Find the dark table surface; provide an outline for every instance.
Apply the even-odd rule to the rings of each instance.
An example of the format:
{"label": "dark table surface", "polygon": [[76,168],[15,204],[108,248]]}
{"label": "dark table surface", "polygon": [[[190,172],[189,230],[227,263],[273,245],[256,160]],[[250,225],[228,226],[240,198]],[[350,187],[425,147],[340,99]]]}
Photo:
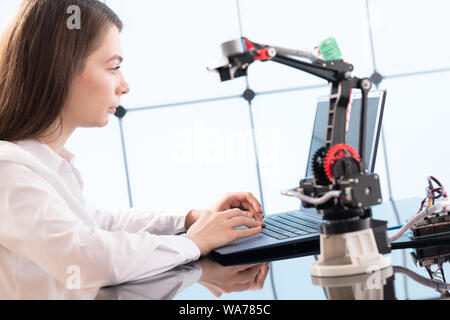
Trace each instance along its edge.
{"label": "dark table surface", "polygon": [[[45,299],[108,299],[151,299],[226,300],[265,300],[280,299],[284,300],[363,299],[439,299],[448,296],[444,285],[436,285],[445,280],[445,276],[450,275],[447,260],[450,254],[435,258],[443,261],[441,268],[436,264],[429,266],[434,273],[430,275],[423,264],[428,262],[415,260],[418,248],[395,249],[391,253],[392,267],[372,274],[350,277],[319,279],[311,277],[309,267],[317,259],[317,255],[281,259],[271,262],[269,256],[267,262],[247,265],[223,266],[208,258],[204,258],[196,262],[181,266],[156,276],[136,282],[87,291],[69,290],[52,279],[30,279],[30,283],[25,285],[18,291],[30,293],[22,298]],[[417,212],[420,202],[419,197],[392,202],[388,201],[372,209],[374,218],[388,221],[388,228],[402,224]],[[399,230],[392,230],[387,234],[391,235]],[[446,247],[445,243],[439,245],[442,250]],[[450,250],[450,239],[448,245]]]}

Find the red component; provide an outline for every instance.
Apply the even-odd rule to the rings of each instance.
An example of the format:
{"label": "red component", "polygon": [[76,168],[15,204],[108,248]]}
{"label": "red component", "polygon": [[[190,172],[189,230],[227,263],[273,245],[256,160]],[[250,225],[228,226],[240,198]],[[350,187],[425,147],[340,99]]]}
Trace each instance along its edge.
{"label": "red component", "polygon": [[254,45],[246,38],[243,38],[244,42],[245,42],[246,48],[247,51],[254,50],[256,51],[257,55],[254,59],[255,60],[267,60],[271,58],[271,57],[268,52],[269,52],[269,48],[262,49],[260,50],[256,49]]}
{"label": "red component", "polygon": [[264,48],[266,49],[259,50],[257,51],[258,55],[259,56],[255,57],[255,60],[266,60],[271,59],[271,57],[268,52],[269,52],[269,48]]}
{"label": "red component", "polygon": [[246,46],[246,50],[249,51],[251,49],[257,50],[256,49],[252,43],[246,38],[243,38],[244,41]]}
{"label": "red component", "polygon": [[332,167],[337,160],[343,157],[351,157],[355,158],[359,162],[361,162],[361,158],[357,151],[351,146],[346,144],[340,143],[342,144],[337,144],[330,148],[326,155],[324,159],[324,170],[326,175],[330,182],[332,182],[333,176]]}

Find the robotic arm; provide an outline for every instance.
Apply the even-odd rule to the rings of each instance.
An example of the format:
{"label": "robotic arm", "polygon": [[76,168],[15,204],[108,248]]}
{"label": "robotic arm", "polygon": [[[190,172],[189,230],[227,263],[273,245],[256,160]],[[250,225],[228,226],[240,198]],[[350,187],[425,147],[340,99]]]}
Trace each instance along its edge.
{"label": "robotic arm", "polygon": [[[301,179],[298,187],[281,193],[286,195],[299,197],[305,207],[315,206],[319,212],[323,214],[323,222],[320,227],[320,255],[318,260],[311,265],[311,275],[318,277],[341,276],[372,272],[374,267],[378,270],[386,268],[391,265],[390,257],[382,255],[391,251],[387,244],[386,222],[371,219],[371,206],[382,203],[379,175],[368,172],[364,165],[366,113],[368,101],[368,93],[372,86],[371,81],[367,78],[357,78],[352,75],[353,66],[343,61],[333,39],[328,39],[318,45],[324,60],[310,52],[280,48],[254,43],[245,38],[222,43],[223,59],[208,68],[209,70],[218,72],[222,82],[247,75],[249,65],[256,61],[272,61],[307,72],[328,81],[330,86],[328,117],[325,145],[313,155],[313,179]],[[362,101],[359,137],[359,155],[352,146],[346,144],[346,128],[347,112],[353,88],[361,90]],[[374,229],[379,230],[374,235]]]}
{"label": "robotic arm", "polygon": [[[325,144],[314,156],[313,168],[314,176],[313,180],[304,179],[300,181],[300,186],[283,194],[292,195],[297,194],[305,206],[315,206],[324,213],[324,219],[329,218],[333,220],[337,217],[336,211],[342,212],[342,215],[351,218],[358,216],[370,216],[369,206],[381,203],[381,193],[378,175],[369,173],[364,166],[366,113],[368,97],[368,93],[372,86],[371,81],[367,78],[357,78],[352,75],[353,65],[346,63],[341,59],[323,60],[312,52],[288,49],[253,43],[246,38],[242,38],[222,43],[222,50],[224,57],[221,61],[209,67],[209,71],[216,71],[219,75],[221,80],[225,81],[247,75],[249,65],[256,61],[272,61],[301,70],[321,78],[329,82],[331,89],[329,101],[328,121]],[[347,109],[350,102],[351,93],[354,88],[361,90],[362,96],[359,148],[360,154],[355,151],[353,147],[345,144],[346,138],[346,125]],[[324,197],[331,189],[339,193],[334,192],[331,200],[316,200]],[[333,59],[333,47],[322,48]],[[295,59],[290,56],[295,56],[301,59]]]}

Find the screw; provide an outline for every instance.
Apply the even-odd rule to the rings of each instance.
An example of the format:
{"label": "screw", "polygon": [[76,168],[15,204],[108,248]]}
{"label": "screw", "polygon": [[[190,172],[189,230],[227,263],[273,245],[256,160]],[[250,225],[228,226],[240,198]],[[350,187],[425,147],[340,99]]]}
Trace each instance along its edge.
{"label": "screw", "polygon": [[275,49],[274,48],[270,48],[268,51],[268,55],[271,57],[275,57],[277,53]]}
{"label": "screw", "polygon": [[369,90],[371,87],[372,86],[370,80],[366,79],[362,80],[362,81],[361,85],[363,89]]}

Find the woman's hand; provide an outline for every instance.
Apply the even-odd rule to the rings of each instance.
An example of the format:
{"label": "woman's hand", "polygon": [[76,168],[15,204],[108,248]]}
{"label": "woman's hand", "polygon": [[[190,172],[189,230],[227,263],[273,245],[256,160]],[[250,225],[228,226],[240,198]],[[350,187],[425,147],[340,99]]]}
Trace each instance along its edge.
{"label": "woman's hand", "polygon": [[254,197],[252,193],[248,192],[239,192],[235,193],[228,193],[218,202],[212,206],[207,209],[201,210],[193,210],[190,212],[188,214],[185,221],[185,229],[188,230],[191,225],[200,218],[204,214],[214,213],[236,208],[240,209],[244,211],[248,211],[251,216],[257,221],[261,221],[263,226],[265,225],[263,221],[264,216],[261,205],[258,200]]}
{"label": "woman's hand", "polygon": [[202,268],[203,272],[199,282],[202,285],[212,292],[216,297],[220,297],[223,293],[238,292],[249,290],[258,290],[262,288],[268,272],[269,266],[269,262],[249,265],[243,265],[224,267],[207,258],[202,258],[198,262]]}
{"label": "woman's hand", "polygon": [[214,205],[209,208],[211,211],[215,212],[238,208],[244,211],[248,211],[252,215],[254,219],[261,222],[264,216],[261,205],[260,203],[252,193],[248,192],[238,192],[236,193],[228,193],[218,202]]}
{"label": "woman's hand", "polygon": [[[202,256],[208,255],[210,251],[214,249],[225,245],[235,240],[252,236],[260,232],[262,227],[262,223],[254,219],[250,214],[239,209],[231,209],[221,212],[203,211],[197,221],[191,225],[186,234],[186,237],[192,240],[199,248]],[[236,229],[236,227],[240,227],[245,226],[250,228]]]}

